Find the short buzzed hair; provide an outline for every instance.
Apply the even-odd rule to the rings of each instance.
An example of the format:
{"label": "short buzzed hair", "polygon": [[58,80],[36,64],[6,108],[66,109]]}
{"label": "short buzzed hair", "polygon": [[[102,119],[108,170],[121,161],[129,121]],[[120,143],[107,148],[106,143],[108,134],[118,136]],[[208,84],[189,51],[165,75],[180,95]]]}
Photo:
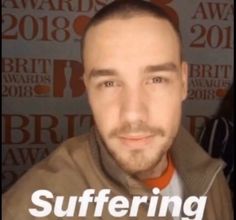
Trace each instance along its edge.
{"label": "short buzzed hair", "polygon": [[109,4],[104,7],[94,15],[94,16],[89,22],[84,32],[81,43],[81,46],[82,62],[83,60],[84,47],[86,35],[88,31],[91,27],[95,26],[107,20],[116,18],[123,19],[127,19],[132,18],[136,16],[143,15],[149,15],[159,19],[163,19],[169,21],[169,22],[175,31],[177,36],[179,40],[180,46],[181,56],[182,58],[182,49],[181,51],[182,43],[182,39],[180,31],[178,26],[176,23],[163,8],[150,2],[145,1],[141,0],[117,0]]}

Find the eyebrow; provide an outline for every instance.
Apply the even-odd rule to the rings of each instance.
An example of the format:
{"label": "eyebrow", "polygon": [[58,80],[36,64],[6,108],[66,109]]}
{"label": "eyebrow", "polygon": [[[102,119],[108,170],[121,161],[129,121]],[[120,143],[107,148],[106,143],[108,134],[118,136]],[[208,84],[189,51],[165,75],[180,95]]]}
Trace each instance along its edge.
{"label": "eyebrow", "polygon": [[[175,64],[171,62],[168,62],[166,63],[154,65],[149,65],[145,67],[143,72],[146,73],[151,73],[161,71],[166,71],[177,72],[177,68],[176,64]],[[118,75],[118,72],[114,69],[94,69],[94,68],[89,72],[88,76],[88,80],[92,79],[90,78],[95,78],[103,76],[114,76]]]}
{"label": "eyebrow", "polygon": [[113,69],[93,69],[89,72],[88,77],[89,81],[91,78],[94,78],[102,76],[113,76],[118,75],[117,71]]}
{"label": "eyebrow", "polygon": [[169,63],[165,63],[156,65],[149,65],[144,68],[144,72],[146,73],[150,73],[162,71],[166,71],[177,72],[178,70],[177,65],[171,62],[167,62]]}

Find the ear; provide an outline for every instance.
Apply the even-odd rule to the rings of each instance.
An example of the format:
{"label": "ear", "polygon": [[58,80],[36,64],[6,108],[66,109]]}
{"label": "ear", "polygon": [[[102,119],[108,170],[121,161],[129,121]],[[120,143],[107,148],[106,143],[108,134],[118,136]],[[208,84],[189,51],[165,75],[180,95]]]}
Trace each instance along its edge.
{"label": "ear", "polygon": [[84,71],[81,78],[82,79],[85,86],[86,91],[87,90],[88,84],[86,74]]}
{"label": "ear", "polygon": [[188,66],[187,62],[183,61],[181,65],[181,68],[182,72],[181,70],[182,84],[182,98],[183,102],[187,97],[188,91]]}

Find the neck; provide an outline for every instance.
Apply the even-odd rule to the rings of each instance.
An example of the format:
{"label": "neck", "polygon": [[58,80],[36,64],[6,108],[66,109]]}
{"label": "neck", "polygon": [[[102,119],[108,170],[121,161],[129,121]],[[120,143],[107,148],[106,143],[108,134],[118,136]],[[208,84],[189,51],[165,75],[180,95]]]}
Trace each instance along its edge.
{"label": "neck", "polygon": [[155,166],[150,169],[145,171],[139,172],[136,176],[139,180],[143,180],[147,179],[156,178],[160,177],[166,169],[168,165],[168,161],[167,154],[166,152],[165,154],[163,154],[159,161]]}

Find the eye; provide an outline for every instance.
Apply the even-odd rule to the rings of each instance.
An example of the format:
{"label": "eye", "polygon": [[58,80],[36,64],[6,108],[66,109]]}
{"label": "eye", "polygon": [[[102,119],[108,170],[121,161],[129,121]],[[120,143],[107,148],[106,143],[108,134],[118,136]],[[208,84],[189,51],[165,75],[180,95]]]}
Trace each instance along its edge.
{"label": "eye", "polygon": [[152,80],[152,83],[161,83],[165,80],[161,77],[159,76],[155,76],[157,77],[154,77],[150,80]]}
{"label": "eye", "polygon": [[104,87],[113,87],[114,85],[114,81],[107,81],[103,83]]}
{"label": "eye", "polygon": [[115,80],[104,80],[102,81],[97,83],[97,88],[100,89],[113,88],[120,87],[121,85],[119,81]]}
{"label": "eye", "polygon": [[146,84],[152,85],[155,84],[160,84],[167,83],[169,82],[169,78],[161,75],[157,75],[159,76],[153,76],[148,79],[147,78]]}

